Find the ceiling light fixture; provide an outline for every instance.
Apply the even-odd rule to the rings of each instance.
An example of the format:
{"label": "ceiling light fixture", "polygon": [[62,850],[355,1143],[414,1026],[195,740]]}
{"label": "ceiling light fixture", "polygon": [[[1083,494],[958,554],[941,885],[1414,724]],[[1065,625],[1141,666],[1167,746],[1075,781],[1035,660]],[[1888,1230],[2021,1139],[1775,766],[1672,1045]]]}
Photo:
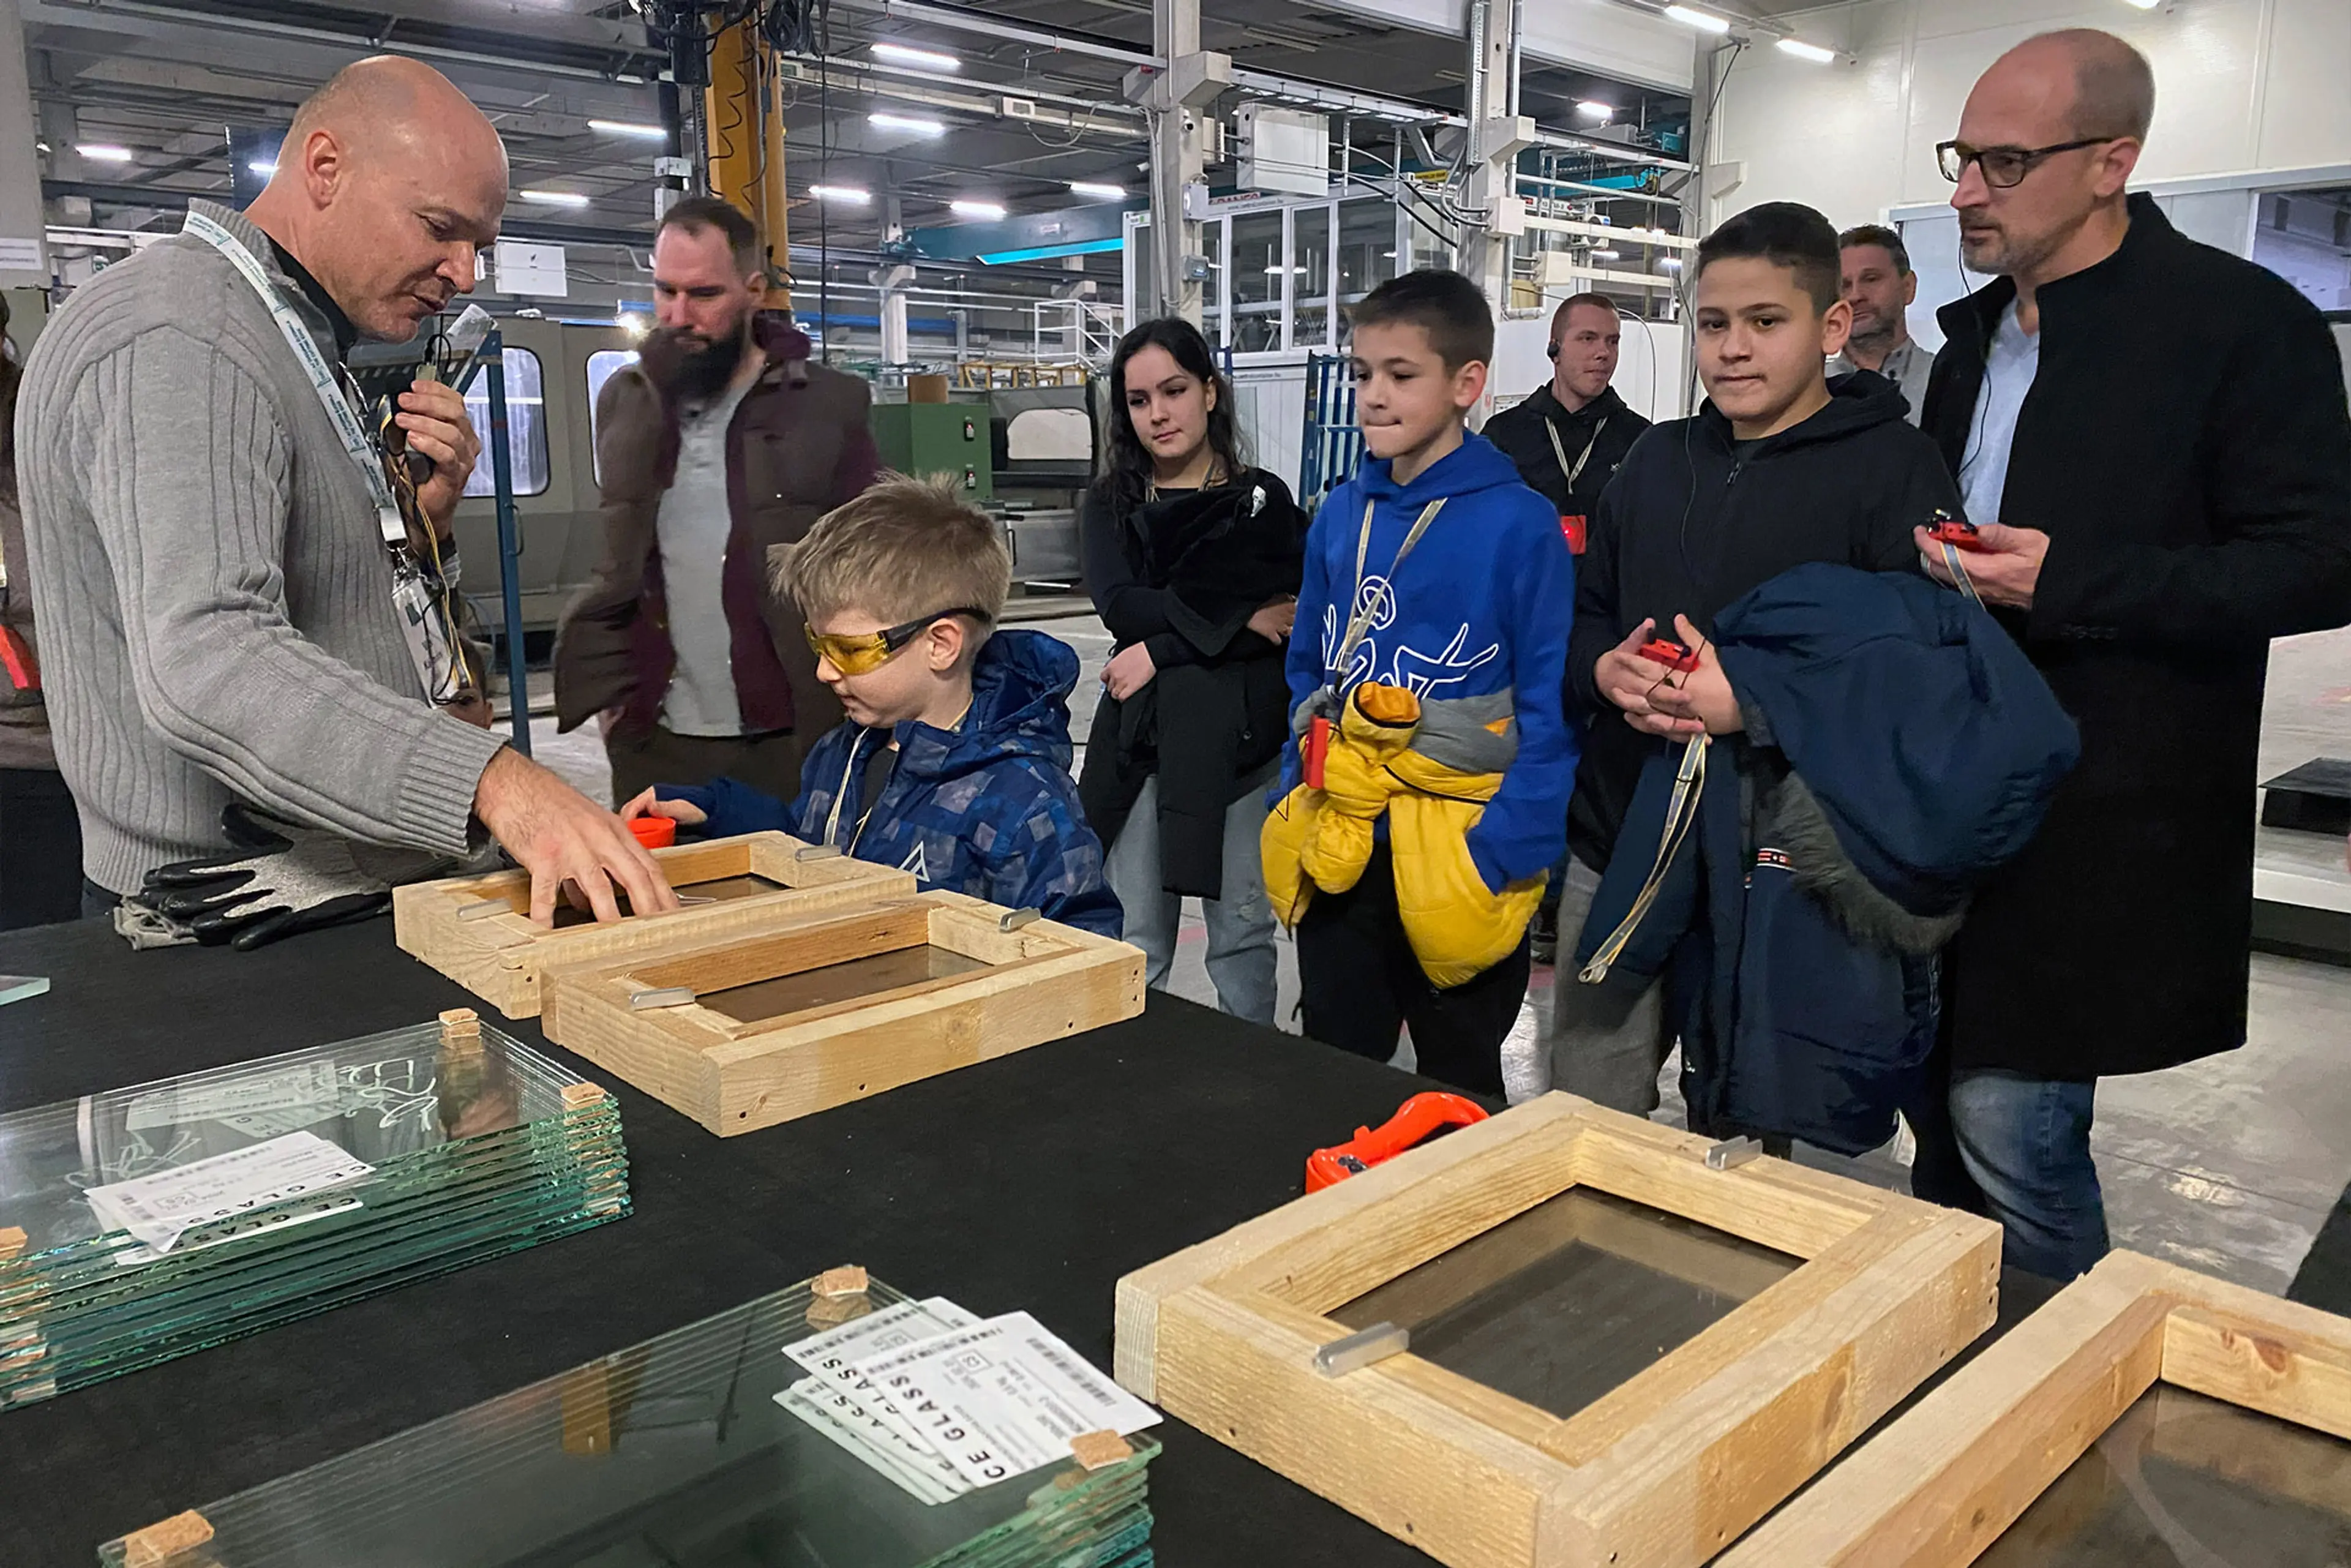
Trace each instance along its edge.
{"label": "ceiling light fixture", "polygon": [[588,195],[577,193],[538,189],[526,189],[518,193],[523,201],[538,204],[579,208],[589,206],[590,199]]}
{"label": "ceiling light fixture", "polygon": [[899,131],[928,137],[943,136],[946,128],[942,121],[876,112],[868,116],[868,123],[876,129]]}
{"label": "ceiling light fixture", "polygon": [[1656,265],[1659,269],[1668,271],[1679,271],[1682,267],[1683,264],[1680,258],[1672,256],[1659,258]]}
{"label": "ceiling light fixture", "polygon": [[845,203],[854,204],[866,204],[872,201],[871,193],[865,189],[847,186],[813,185],[808,190],[810,197],[822,201]]}
{"label": "ceiling light fixture", "polygon": [[257,159],[247,162],[248,172],[265,178],[274,177],[277,168],[276,162]]}
{"label": "ceiling light fixture", "polygon": [[1835,51],[1792,37],[1782,37],[1776,41],[1776,48],[1797,57],[1816,63],[1833,63],[1837,57]]}
{"label": "ceiling light fixture", "polygon": [[950,203],[950,211],[958,216],[992,221],[1002,220],[1008,215],[1008,209],[1000,204],[976,200],[955,200]]}
{"label": "ceiling light fixture", "polygon": [[1619,258],[1620,253],[1614,249],[1605,248],[1595,248],[1589,253],[1591,259],[1596,261],[1613,261]]}
{"label": "ceiling light fixture", "polygon": [[602,134],[634,137],[651,140],[664,138],[667,133],[664,127],[658,124],[622,121],[601,119],[590,119],[587,122],[590,129]]}
{"label": "ceiling light fixture", "polygon": [[959,72],[960,63],[957,57],[949,54],[888,42],[878,42],[870,46],[870,52],[877,58],[892,64],[946,72]]}
{"label": "ceiling light fixture", "polygon": [[1667,5],[1662,13],[1669,18],[1705,32],[1717,35],[1726,34],[1731,25],[1726,18],[1680,5]]}
{"label": "ceiling light fixture", "polygon": [[75,151],[82,157],[95,162],[120,163],[131,162],[135,154],[129,147],[109,144],[79,144]]}
{"label": "ceiling light fixture", "polygon": [[1106,200],[1123,200],[1127,193],[1124,186],[1113,183],[1081,181],[1068,182],[1069,189],[1075,194]]}
{"label": "ceiling light fixture", "polygon": [[2163,0],[2126,0],[2126,3],[2143,10],[2153,10]]}
{"label": "ceiling light fixture", "polygon": [[1575,105],[1576,113],[1584,117],[1604,120],[1610,119],[1614,112],[1614,106],[1595,100],[1582,100]]}

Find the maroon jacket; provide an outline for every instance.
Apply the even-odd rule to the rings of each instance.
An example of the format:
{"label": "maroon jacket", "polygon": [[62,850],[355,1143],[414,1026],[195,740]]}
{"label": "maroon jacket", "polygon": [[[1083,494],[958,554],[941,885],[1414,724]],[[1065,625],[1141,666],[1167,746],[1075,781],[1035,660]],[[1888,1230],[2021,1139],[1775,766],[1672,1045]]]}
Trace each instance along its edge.
{"label": "maroon jacket", "polygon": [[[769,362],[737,407],[726,438],[732,529],[723,566],[722,595],[732,631],[732,675],[747,732],[794,731],[810,742],[841,720],[839,704],[819,681],[797,609],[770,591],[768,557],[774,547],[799,540],[817,518],[866,489],[879,474],[879,459],[867,423],[870,394],[862,381],[810,361],[810,341],[779,315],[762,314],[754,332]],[[598,399],[596,447],[606,531],[606,550],[590,585],[568,609],[559,628],[553,664],[559,727],[567,730],[608,709],[621,709],[612,735],[641,737],[657,723],[676,659],[668,631],[656,522],[661,500],[674,481],[680,444],[676,416],[639,366],[611,374]]]}

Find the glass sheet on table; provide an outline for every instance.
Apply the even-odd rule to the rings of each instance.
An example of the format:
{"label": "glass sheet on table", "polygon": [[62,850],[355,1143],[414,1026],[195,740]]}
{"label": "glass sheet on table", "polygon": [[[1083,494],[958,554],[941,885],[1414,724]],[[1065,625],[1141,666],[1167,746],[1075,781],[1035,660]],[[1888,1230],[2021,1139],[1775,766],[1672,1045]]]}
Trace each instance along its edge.
{"label": "glass sheet on table", "polygon": [[1390,1322],[1409,1330],[1411,1353],[1465,1377],[1566,1418],[1633,1377],[1797,1267],[1801,1260],[1673,1214],[1592,1189],[1574,1186],[1339,1307],[1329,1316],[1355,1330]]}
{"label": "glass sheet on table", "polygon": [[[781,1347],[820,1331],[807,1320],[813,1298],[804,1283],[230,1498],[196,1507],[214,1532],[201,1549],[167,1559],[156,1568],[288,1568],[323,1563],[348,1568],[1144,1568],[1150,1563],[1146,1469],[1157,1445],[1137,1436],[1133,1458],[1088,1473],[1071,1460],[927,1506],[778,1404],[776,1395],[809,1375]],[[907,1299],[876,1281],[864,1301],[878,1309]],[[100,1563],[118,1568],[127,1558],[120,1540],[99,1547]]]}
{"label": "glass sheet on table", "polygon": [[[494,1029],[452,1043],[436,1022],[0,1115],[0,1407],[41,1399],[374,1292],[622,1217],[628,1212],[627,1166],[615,1101],[601,1094],[576,1107],[564,1100],[577,1075]],[[292,1142],[360,1161],[353,1177],[282,1199],[245,1188],[238,1213],[142,1241],[93,1205],[92,1186],[218,1171],[225,1157],[266,1155]]]}
{"label": "glass sheet on table", "polygon": [[2326,1434],[2159,1383],[2140,1397],[1978,1560],[1977,1568],[2351,1568],[2351,1445]]}
{"label": "glass sheet on table", "polygon": [[698,997],[700,1005],[743,1023],[758,1022],[986,968],[987,962],[926,944],[867,956],[775,978],[726,988]]}

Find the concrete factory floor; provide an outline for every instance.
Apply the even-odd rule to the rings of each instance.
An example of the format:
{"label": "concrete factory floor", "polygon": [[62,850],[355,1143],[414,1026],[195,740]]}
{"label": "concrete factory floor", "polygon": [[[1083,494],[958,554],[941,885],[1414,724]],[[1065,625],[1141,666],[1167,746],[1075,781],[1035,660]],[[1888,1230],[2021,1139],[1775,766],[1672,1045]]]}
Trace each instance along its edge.
{"label": "concrete factory floor", "polygon": [[[2326,1215],[2351,1184],[2351,968],[2257,955],[2253,960],[2249,1043],[2241,1050],[2163,1072],[2102,1082],[2094,1138],[2115,1242],[2272,1291],[2287,1286]],[[2273,661],[2262,755],[2263,779],[2317,756],[2351,757],[2351,631],[2280,643]],[[1033,622],[1078,652],[1082,670],[1073,702],[1073,733],[1082,741],[1111,642],[1098,618],[1066,614],[1071,604],[1017,601],[1010,620],[1048,612]],[[537,755],[598,798],[610,788],[603,755],[591,729],[557,737],[549,717],[533,724]],[[1531,1024],[1550,1009],[1552,971],[1538,968],[1530,1005],[1504,1060],[1514,1093],[1541,1087]],[[1170,989],[1211,1006],[1216,998],[1204,967],[1205,932],[1196,913],[1186,913]],[[1890,1150],[1852,1161],[1804,1151],[1806,1162],[1892,1186],[1905,1178]],[[2285,852],[2350,888],[2338,857],[2312,853],[2307,836],[2264,833],[2263,857]],[[1280,943],[1280,1026],[1297,1030],[1295,954],[1286,937]],[[1679,1120],[1669,1071],[1661,1120]],[[1353,1129],[1332,1127],[1330,1140],[1342,1141]],[[1408,1042],[1397,1061],[1410,1064]]]}

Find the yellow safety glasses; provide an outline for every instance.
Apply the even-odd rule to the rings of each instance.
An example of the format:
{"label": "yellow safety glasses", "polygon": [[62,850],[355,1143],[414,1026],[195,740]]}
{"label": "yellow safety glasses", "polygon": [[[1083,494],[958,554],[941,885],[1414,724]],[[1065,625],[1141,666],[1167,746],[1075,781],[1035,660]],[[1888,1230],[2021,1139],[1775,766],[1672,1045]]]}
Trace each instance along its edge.
{"label": "yellow safety glasses", "polygon": [[928,627],[950,616],[968,616],[983,623],[991,623],[993,618],[985,612],[968,606],[942,611],[873,632],[855,635],[821,635],[810,627],[804,628],[807,643],[819,658],[830,663],[845,676],[860,676],[881,667]]}

